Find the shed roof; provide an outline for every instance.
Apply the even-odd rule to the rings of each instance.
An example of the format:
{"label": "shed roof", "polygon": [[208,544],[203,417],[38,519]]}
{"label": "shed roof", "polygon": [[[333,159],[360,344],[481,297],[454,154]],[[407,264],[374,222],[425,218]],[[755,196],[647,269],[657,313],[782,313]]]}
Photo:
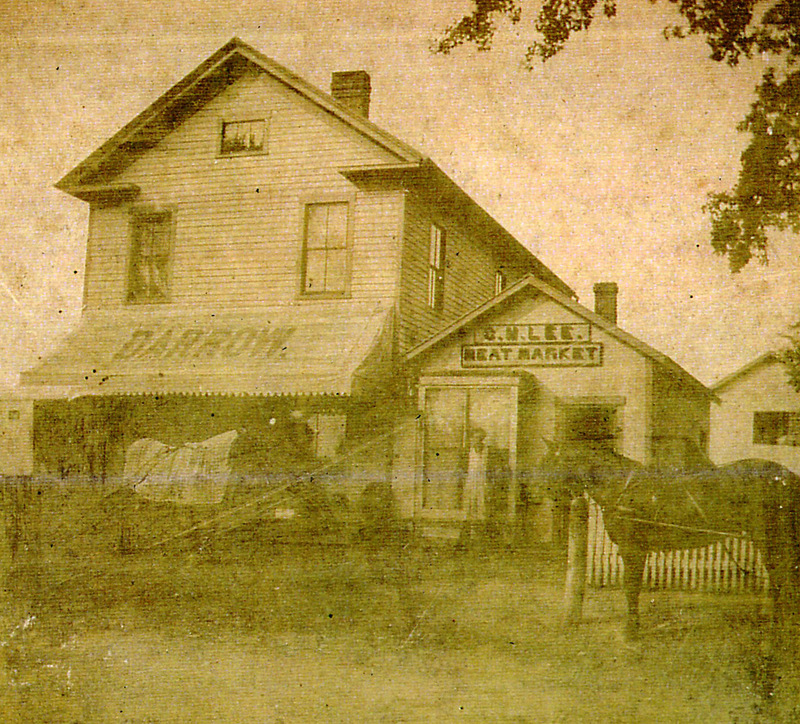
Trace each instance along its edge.
{"label": "shed roof", "polygon": [[20,375],[23,386],[55,385],[69,387],[74,395],[177,394],[272,395],[351,395],[378,385],[387,372],[379,368],[388,358],[386,351],[390,338],[391,311],[379,305],[342,315],[333,308],[319,307],[314,314],[298,315],[290,305],[258,309],[203,312],[158,310],[142,316],[142,309],[87,313],[80,325],[53,354]]}

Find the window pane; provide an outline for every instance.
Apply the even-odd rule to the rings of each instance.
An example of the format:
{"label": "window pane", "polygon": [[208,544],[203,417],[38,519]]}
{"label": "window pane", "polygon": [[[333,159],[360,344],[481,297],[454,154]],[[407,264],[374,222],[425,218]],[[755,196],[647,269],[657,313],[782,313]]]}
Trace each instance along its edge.
{"label": "window pane", "polygon": [[[509,495],[512,476],[510,451],[511,447],[511,425],[512,391],[507,388],[479,388],[470,390],[469,401],[469,433],[471,439],[481,441],[485,449],[483,456],[476,454],[474,442],[470,443],[473,448],[470,453],[471,469],[469,474],[473,491],[476,481],[483,479],[484,488],[482,495],[485,514],[490,522],[496,523],[507,518],[509,507]],[[476,463],[485,466],[483,470],[474,468]]]}
{"label": "window pane", "polygon": [[432,309],[441,310],[443,305],[445,250],[445,231],[433,223],[431,227],[429,256],[428,295],[428,304]]}
{"label": "window pane", "polygon": [[341,292],[345,291],[346,275],[346,249],[337,249],[327,251],[327,259],[325,283],[325,291],[332,292]]}
{"label": "window pane", "polygon": [[588,443],[605,447],[612,450],[616,448],[618,434],[617,413],[615,406],[595,405],[586,405],[568,405],[565,411],[565,424],[564,437],[565,441]]}
{"label": "window pane", "polygon": [[306,242],[308,249],[317,248],[324,248],[326,244],[327,220],[327,206],[318,204],[307,206],[307,213]]}
{"label": "window pane", "polygon": [[508,389],[475,389],[470,392],[469,422],[470,428],[478,428],[486,434],[485,442],[487,446],[509,450],[510,445],[510,424],[511,394]]}
{"label": "window pane", "polygon": [[264,149],[266,123],[263,119],[246,121],[229,122],[223,123],[221,146],[221,153],[235,153],[258,152]]}
{"label": "window pane", "polygon": [[164,301],[168,295],[168,274],[171,240],[171,218],[169,214],[154,214],[140,216],[134,220],[129,283],[129,301]]}
{"label": "window pane", "polygon": [[783,411],[766,411],[764,412],[755,412],[753,419],[753,440],[754,444],[800,446],[800,413]]}
{"label": "window pane", "polygon": [[326,254],[324,250],[308,250],[306,255],[305,272],[305,282],[304,287],[307,292],[320,292],[325,291],[325,270]]}
{"label": "window pane", "polygon": [[429,269],[428,290],[428,303],[430,307],[435,308],[438,306],[438,293],[437,295],[438,286],[437,282],[438,276],[437,271],[433,268]]}
{"label": "window pane", "polygon": [[347,232],[347,204],[343,203],[328,205],[327,244],[327,248],[342,248],[346,246]]}
{"label": "window pane", "polygon": [[347,273],[347,232],[349,205],[345,202],[310,204],[306,207],[306,222],[304,248],[305,259],[303,288],[306,293],[321,293],[325,292],[342,293],[346,291]]}
{"label": "window pane", "polygon": [[466,394],[464,390],[446,389],[429,389],[426,394],[423,493],[423,507],[434,509],[456,510],[461,508],[466,467],[465,430]]}
{"label": "window pane", "polygon": [[498,270],[495,276],[495,295],[500,294],[506,287],[506,277],[504,271]]}
{"label": "window pane", "polygon": [[460,446],[464,444],[465,413],[466,391],[457,389],[434,389],[427,389],[426,398],[426,429],[431,441],[436,445],[453,446]]}

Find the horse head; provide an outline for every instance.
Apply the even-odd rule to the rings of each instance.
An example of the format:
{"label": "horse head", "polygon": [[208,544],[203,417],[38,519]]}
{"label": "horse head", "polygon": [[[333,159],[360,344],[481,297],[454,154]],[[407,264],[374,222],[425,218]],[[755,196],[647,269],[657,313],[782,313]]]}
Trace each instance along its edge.
{"label": "horse head", "polygon": [[558,442],[542,437],[546,447],[546,451],[539,464],[539,473],[540,485],[545,489],[557,495],[567,495],[572,498],[583,494],[585,487],[585,480],[580,466],[576,465],[570,452],[565,446]]}

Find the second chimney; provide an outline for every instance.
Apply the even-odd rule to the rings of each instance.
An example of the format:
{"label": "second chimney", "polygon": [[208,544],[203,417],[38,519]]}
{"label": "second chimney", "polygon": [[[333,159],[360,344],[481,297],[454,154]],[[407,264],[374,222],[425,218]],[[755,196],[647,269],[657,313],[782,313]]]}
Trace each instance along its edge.
{"label": "second chimney", "polygon": [[354,71],[336,72],[332,73],[331,86],[331,94],[335,100],[345,106],[351,111],[365,117],[369,117],[369,110],[371,89],[370,76],[364,70]]}
{"label": "second chimney", "polygon": [[615,325],[617,324],[617,303],[618,285],[614,282],[602,282],[594,284],[595,308],[595,313]]}

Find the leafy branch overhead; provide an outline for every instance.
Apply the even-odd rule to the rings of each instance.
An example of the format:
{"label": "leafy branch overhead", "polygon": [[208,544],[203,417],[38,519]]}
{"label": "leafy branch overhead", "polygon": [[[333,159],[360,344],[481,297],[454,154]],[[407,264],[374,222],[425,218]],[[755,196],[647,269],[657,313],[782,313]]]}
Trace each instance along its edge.
{"label": "leafy branch overhead", "polygon": [[[733,190],[710,195],[706,208],[712,219],[711,245],[716,252],[727,257],[732,271],[739,271],[753,259],[766,264],[768,257],[768,229],[800,231],[800,71],[797,62],[800,57],[800,0],[661,0],[676,7],[681,23],[664,28],[665,38],[678,38],[695,35],[705,37],[712,60],[736,66],[740,59],[761,52],[773,61],[756,87],[756,101],[738,129],[751,134],[750,144],[742,154],[739,178]],[[534,25],[536,36],[525,51],[524,64],[530,69],[537,60],[546,61],[562,51],[572,34],[589,29],[597,17],[612,18],[617,14],[617,0],[545,0],[538,10]],[[499,22],[521,23],[527,3],[538,6],[533,0],[473,0],[473,10],[449,27],[435,44],[435,51],[446,54],[463,44],[473,44],[480,50],[490,50]]]}

